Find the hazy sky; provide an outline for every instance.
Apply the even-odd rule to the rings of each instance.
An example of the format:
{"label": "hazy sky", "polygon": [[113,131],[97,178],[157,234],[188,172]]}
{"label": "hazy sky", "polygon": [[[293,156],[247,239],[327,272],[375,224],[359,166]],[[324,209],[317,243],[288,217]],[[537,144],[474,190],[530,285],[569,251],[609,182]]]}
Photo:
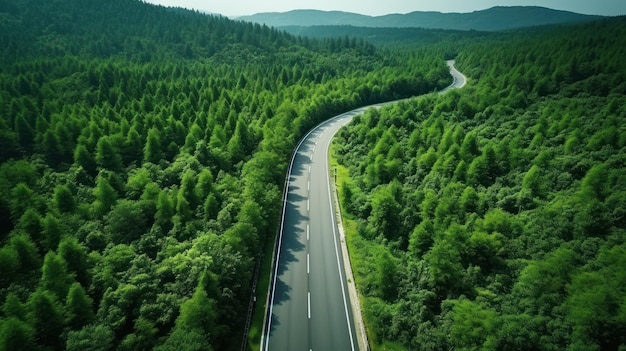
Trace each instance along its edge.
{"label": "hazy sky", "polygon": [[626,15],[626,0],[506,0],[368,0],[144,0],[150,3],[160,4],[166,6],[176,6],[189,8],[221,14],[227,16],[249,15],[261,12],[283,12],[296,9],[336,10],[352,12],[369,15],[381,15],[393,13],[406,13],[414,11],[469,12],[480,10],[496,6],[540,6],[588,14],[595,14],[612,16],[621,15]]}

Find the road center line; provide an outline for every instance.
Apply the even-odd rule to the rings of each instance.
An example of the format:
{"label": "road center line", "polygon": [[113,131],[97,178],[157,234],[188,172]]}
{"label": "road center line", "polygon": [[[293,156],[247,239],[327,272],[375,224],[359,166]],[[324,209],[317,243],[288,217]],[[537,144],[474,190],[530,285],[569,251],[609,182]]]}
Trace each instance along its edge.
{"label": "road center line", "polygon": [[309,224],[307,224],[306,231],[307,237],[307,241],[309,241],[309,235],[310,229]]}
{"label": "road center line", "polygon": [[308,317],[310,320],[311,316],[311,305],[310,292],[308,292]]}
{"label": "road center line", "polygon": [[310,256],[307,252],[307,274],[310,274]]}

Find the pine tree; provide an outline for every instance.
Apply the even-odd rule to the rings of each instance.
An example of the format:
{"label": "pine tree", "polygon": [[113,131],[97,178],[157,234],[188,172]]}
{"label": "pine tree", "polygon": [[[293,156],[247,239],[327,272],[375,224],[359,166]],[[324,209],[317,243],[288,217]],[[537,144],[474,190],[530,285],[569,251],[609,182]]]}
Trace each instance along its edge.
{"label": "pine tree", "polygon": [[92,301],[79,283],[73,283],[69,289],[66,301],[66,322],[69,328],[76,330],[80,329],[93,321],[95,317],[93,312]]}
{"label": "pine tree", "polygon": [[26,322],[15,317],[12,316],[0,321],[0,350],[31,350],[35,349],[34,341],[35,337],[33,328]]}
{"label": "pine tree", "polygon": [[63,347],[61,337],[64,327],[64,319],[62,313],[62,308],[59,304],[57,298],[53,292],[45,290],[39,289],[32,294],[28,300],[29,318],[33,323],[35,338],[37,344],[45,347],[49,347],[54,350],[59,350]]}
{"label": "pine tree", "polygon": [[116,172],[122,170],[122,159],[119,150],[120,145],[114,145],[110,137],[104,136],[98,140],[95,160],[97,165],[104,169],[110,170]]}
{"label": "pine tree", "polygon": [[67,264],[63,258],[63,257],[53,252],[48,252],[45,257],[42,268],[41,287],[54,294],[56,298],[60,300],[66,297],[71,284],[74,280],[68,271]]}
{"label": "pine tree", "polygon": [[156,127],[149,130],[145,147],[144,148],[144,162],[148,162],[158,164],[163,156],[160,134]]}
{"label": "pine tree", "polygon": [[94,214],[96,218],[102,218],[112,207],[116,203],[117,199],[117,195],[115,191],[105,176],[98,176],[96,186],[93,191],[96,200],[93,205]]}
{"label": "pine tree", "polygon": [[55,187],[53,198],[54,204],[57,209],[62,213],[70,213],[74,211],[76,207],[76,202],[73,195],[69,189],[66,185],[59,185]]}

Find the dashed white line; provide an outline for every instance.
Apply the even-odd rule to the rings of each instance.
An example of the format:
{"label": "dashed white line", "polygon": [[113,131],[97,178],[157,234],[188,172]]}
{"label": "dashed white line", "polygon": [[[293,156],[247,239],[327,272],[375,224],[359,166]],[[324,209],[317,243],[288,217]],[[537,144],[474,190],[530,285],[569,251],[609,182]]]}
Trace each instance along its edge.
{"label": "dashed white line", "polygon": [[310,256],[307,252],[307,274],[310,274]]}
{"label": "dashed white line", "polygon": [[311,200],[307,199],[307,211],[310,211],[310,201]]}
{"label": "dashed white line", "polygon": [[309,225],[308,223],[306,229],[307,241],[309,241],[309,234],[310,230]]}
{"label": "dashed white line", "polygon": [[310,292],[308,292],[308,317],[310,320],[311,316],[311,305]]}
{"label": "dashed white line", "polygon": [[311,180],[307,181],[307,191],[310,191],[310,181]]}

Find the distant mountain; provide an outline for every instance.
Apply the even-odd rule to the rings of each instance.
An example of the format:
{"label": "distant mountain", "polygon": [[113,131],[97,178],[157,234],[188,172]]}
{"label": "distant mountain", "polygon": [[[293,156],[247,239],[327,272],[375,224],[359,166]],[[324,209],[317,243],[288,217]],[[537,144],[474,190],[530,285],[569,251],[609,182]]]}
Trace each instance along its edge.
{"label": "distant mountain", "polygon": [[346,12],[335,11],[297,10],[281,13],[261,13],[249,16],[237,17],[238,20],[260,23],[275,27],[300,26],[347,25],[360,27],[393,28],[421,28],[490,31],[499,31],[525,27],[590,21],[601,18],[601,16],[586,15],[540,7],[533,7],[516,6],[514,7],[494,7],[489,9],[467,13],[415,12],[404,14],[393,14],[381,16],[369,16]]}

